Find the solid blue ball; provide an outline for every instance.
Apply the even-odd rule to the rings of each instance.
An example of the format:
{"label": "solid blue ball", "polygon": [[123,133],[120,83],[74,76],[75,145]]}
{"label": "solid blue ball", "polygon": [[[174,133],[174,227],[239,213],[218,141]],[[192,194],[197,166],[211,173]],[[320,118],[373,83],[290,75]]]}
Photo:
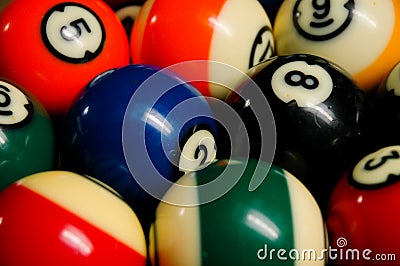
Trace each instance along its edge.
{"label": "solid blue ball", "polygon": [[142,65],[128,65],[122,68],[109,70],[92,80],[80,93],[66,115],[63,125],[61,141],[61,165],[65,169],[94,177],[112,188],[134,209],[146,229],[154,217],[154,212],[159,200],[172,183],[186,172],[203,168],[216,158],[216,145],[215,141],[217,133],[216,125],[211,108],[206,99],[192,86],[173,73]]}

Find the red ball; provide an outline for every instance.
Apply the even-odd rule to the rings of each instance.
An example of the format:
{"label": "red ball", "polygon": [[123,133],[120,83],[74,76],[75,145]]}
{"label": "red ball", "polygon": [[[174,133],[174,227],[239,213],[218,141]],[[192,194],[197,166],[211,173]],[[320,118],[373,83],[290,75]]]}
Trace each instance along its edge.
{"label": "red ball", "polygon": [[0,194],[0,265],[98,265],[146,265],[146,249],[144,233],[137,217],[130,207],[111,191],[87,178],[70,172],[56,171],[50,171],[32,175],[24,178],[5,189]]}
{"label": "red ball", "polygon": [[19,84],[31,92],[41,102],[51,115],[63,113],[70,104],[77,92],[83,88],[92,78],[106,70],[128,64],[130,59],[128,39],[121,23],[111,8],[101,0],[76,0],[70,1],[48,0],[37,2],[29,0],[12,1],[0,14],[0,55],[1,61],[0,76]]}
{"label": "red ball", "polygon": [[[204,60],[215,61],[230,65],[244,72],[254,65],[274,55],[274,41],[270,21],[261,4],[256,0],[245,1],[237,0],[203,0],[200,4],[194,1],[170,0],[148,0],[142,7],[133,27],[131,35],[131,46],[132,62],[140,64],[148,64],[165,67],[192,60]],[[195,85],[204,95],[224,99],[230,91],[226,87],[231,88],[236,87],[239,78],[236,73],[228,73],[218,68],[216,64],[209,63],[199,67],[198,63],[190,67],[174,68],[180,75],[189,80],[197,79]],[[225,86],[218,86],[214,83],[221,83]],[[209,80],[215,84],[208,84]]]}
{"label": "red ball", "polygon": [[327,224],[332,248],[336,249],[331,257],[337,265],[398,265],[396,255],[400,249],[400,231],[399,227],[400,213],[398,207],[400,199],[400,184],[399,180],[400,170],[400,146],[390,146],[381,149],[364,157],[338,183],[331,197],[327,215]]}

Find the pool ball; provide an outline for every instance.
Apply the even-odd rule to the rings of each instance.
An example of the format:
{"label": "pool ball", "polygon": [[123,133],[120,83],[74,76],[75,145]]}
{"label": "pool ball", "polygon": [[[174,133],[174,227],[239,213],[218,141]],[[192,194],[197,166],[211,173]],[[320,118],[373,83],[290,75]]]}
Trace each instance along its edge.
{"label": "pool ball", "polygon": [[[197,3],[191,1],[169,0],[150,0],[145,3],[135,22],[131,36],[131,51],[133,63],[150,64],[162,67],[167,67],[178,63],[195,60],[206,60],[224,63],[243,71],[274,54],[275,45],[269,18],[260,3],[256,0],[245,1],[241,0],[208,0]],[[230,90],[226,88],[235,85],[238,81],[238,77],[221,71],[212,64],[206,64],[201,67],[192,66],[201,78],[201,82],[194,82],[195,86],[205,95],[224,99]],[[189,80],[186,71],[181,71],[180,75]],[[214,82],[217,78],[222,79],[223,86]]]}
{"label": "pool ball", "polygon": [[[345,174],[335,188],[332,194],[328,210],[327,224],[333,248],[340,249],[344,252],[350,249],[355,250],[359,250],[360,260],[357,261],[344,259],[335,261],[339,265],[397,265],[399,264],[388,256],[391,254],[397,254],[400,247],[398,240],[400,236],[400,231],[398,228],[398,222],[400,218],[399,212],[397,211],[400,192],[399,176],[400,172],[400,145],[383,147],[365,156],[351,168]],[[389,260],[377,262],[375,254],[382,254]],[[347,240],[347,245],[336,243],[338,238],[343,238]],[[367,260],[362,257],[363,252],[367,252]]]}
{"label": "pool ball", "polygon": [[[250,157],[268,160],[259,156],[265,147],[261,147],[262,139],[270,137],[261,135],[258,121],[253,110],[252,103],[256,102],[253,83],[257,84],[270,106],[274,118],[276,130],[276,148],[273,163],[287,170],[303,181],[320,204],[325,205],[329,194],[341,175],[360,154],[363,146],[370,110],[370,105],[363,91],[359,89],[348,74],[336,65],[320,57],[306,54],[296,54],[288,56],[278,56],[257,65],[247,72],[251,79],[242,84],[228,96],[226,102],[236,110],[246,126],[246,132],[249,136],[250,142]],[[240,145],[241,135],[232,138],[235,142],[231,146]],[[244,156],[243,153],[234,156]]]}
{"label": "pool ball", "polygon": [[[157,209],[156,219],[152,227],[149,252],[152,262],[158,265],[299,265],[295,262],[302,261],[307,265],[325,265],[325,260],[321,253],[326,247],[325,225],[319,207],[307,189],[293,176],[282,169],[254,159],[247,160],[219,160],[202,170],[187,174],[178,180],[176,185],[170,188]],[[230,190],[213,201],[209,201],[210,190],[202,188],[222,179],[233,179],[237,181]],[[248,191],[249,184],[256,175],[264,180],[254,191]],[[315,251],[309,260],[298,258],[305,249]]]}
{"label": "pool ball", "polygon": [[274,26],[274,34],[276,41],[276,50],[278,55],[298,53],[308,53],[318,55],[336,63],[353,75],[359,87],[369,93],[373,93],[382,79],[400,59],[398,48],[400,44],[400,37],[397,33],[400,29],[400,1],[392,0],[377,1],[373,0],[337,0],[333,1],[329,0],[320,1],[310,0],[289,0],[282,3],[277,15]]}
{"label": "pool ball", "polygon": [[121,68],[108,71],[95,78],[80,94],[69,110],[64,120],[61,141],[61,164],[64,169],[93,176],[115,189],[134,210],[143,224],[145,232],[153,218],[156,205],[169,186],[185,172],[200,169],[216,158],[216,128],[211,109],[205,98],[193,87],[180,78],[174,73],[143,65],[128,65]]}
{"label": "pool ball", "polygon": [[41,104],[32,95],[28,95],[24,89],[17,85],[0,78],[0,163],[0,191],[10,185],[15,181],[27,175],[47,170],[53,170],[56,166],[55,136],[52,123],[48,114]]}
{"label": "pool ball", "polygon": [[59,171],[47,171],[28,176],[13,184],[0,193],[0,264],[5,266],[14,265],[100,265],[108,264],[125,265],[146,265],[146,250],[144,234],[136,215],[121,199],[121,198],[102,184],[94,182],[90,179],[71,172]]}
{"label": "pool ball", "polygon": [[92,78],[108,69],[125,65],[129,62],[129,46],[127,37],[121,23],[111,8],[102,1],[77,0],[71,1],[51,0],[41,1],[39,5],[35,1],[25,0],[11,2],[3,11],[0,16],[0,57],[2,61],[0,69],[0,75],[28,89],[44,106],[52,116],[62,116],[71,103],[74,97]]}

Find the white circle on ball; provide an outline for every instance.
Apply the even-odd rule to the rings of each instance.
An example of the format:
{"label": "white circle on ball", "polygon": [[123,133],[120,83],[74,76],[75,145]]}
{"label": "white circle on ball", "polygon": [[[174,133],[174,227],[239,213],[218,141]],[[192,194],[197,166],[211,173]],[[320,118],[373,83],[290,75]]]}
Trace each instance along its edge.
{"label": "white circle on ball", "polygon": [[49,50],[58,57],[66,61],[75,62],[86,62],[91,60],[94,58],[101,52],[105,38],[105,32],[101,21],[91,10],[86,7],[72,3],[65,3],[56,6],[47,12],[42,23],[42,32],[43,38]]}
{"label": "white circle on ball", "polygon": [[331,95],[333,88],[333,81],[329,73],[322,67],[316,64],[311,65],[304,61],[293,61],[279,67],[274,73],[271,80],[272,89],[276,96],[283,102],[288,103],[292,101],[296,101],[298,107],[311,107],[322,103]]}
{"label": "white circle on ball", "polygon": [[355,166],[353,170],[352,175],[353,179],[358,183],[364,185],[381,185],[389,181],[390,176],[400,176],[400,145],[392,146],[385,147],[362,158]]}
{"label": "white circle on ball", "polygon": [[26,95],[13,85],[4,81],[0,81],[0,125],[7,126],[15,125],[20,123],[28,119],[32,116],[33,109],[29,107],[31,104]]}
{"label": "white circle on ball", "polygon": [[181,154],[179,162],[179,170],[185,172],[189,172],[199,170],[206,167],[211,162],[215,160],[217,151],[216,147],[216,143],[214,137],[209,131],[205,130],[199,130],[189,137],[189,138],[184,145]]}

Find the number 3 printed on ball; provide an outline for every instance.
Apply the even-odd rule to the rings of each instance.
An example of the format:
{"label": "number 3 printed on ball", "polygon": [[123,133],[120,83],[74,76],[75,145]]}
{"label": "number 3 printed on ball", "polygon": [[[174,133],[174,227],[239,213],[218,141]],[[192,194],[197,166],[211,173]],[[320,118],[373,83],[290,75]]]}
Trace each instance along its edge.
{"label": "number 3 printed on ball", "polygon": [[381,149],[377,151],[366,156],[357,163],[354,168],[352,174],[352,180],[355,185],[359,185],[365,187],[385,186],[390,184],[399,180],[400,174],[400,146],[390,146]]}

